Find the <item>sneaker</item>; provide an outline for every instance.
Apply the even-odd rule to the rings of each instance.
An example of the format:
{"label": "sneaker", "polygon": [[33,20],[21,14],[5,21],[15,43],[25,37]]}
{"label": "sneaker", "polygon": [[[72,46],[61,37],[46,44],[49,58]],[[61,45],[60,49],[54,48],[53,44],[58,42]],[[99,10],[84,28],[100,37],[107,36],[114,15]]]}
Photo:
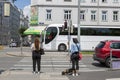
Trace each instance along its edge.
{"label": "sneaker", "polygon": [[31,73],[36,74],[36,72],[34,71]]}
{"label": "sneaker", "polygon": [[74,72],[72,75],[73,76],[75,76]]}
{"label": "sneaker", "polygon": [[78,76],[78,73],[76,73],[76,76]]}
{"label": "sneaker", "polygon": [[39,74],[40,74],[40,71],[36,72]]}

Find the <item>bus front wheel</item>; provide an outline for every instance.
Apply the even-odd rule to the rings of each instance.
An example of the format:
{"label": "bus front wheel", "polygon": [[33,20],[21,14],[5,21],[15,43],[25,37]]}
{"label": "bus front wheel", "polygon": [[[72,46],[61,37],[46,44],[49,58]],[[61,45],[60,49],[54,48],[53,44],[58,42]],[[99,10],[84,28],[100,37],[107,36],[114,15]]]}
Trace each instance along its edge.
{"label": "bus front wheel", "polygon": [[58,47],[58,51],[65,51],[66,49],[66,45],[64,44],[60,44]]}

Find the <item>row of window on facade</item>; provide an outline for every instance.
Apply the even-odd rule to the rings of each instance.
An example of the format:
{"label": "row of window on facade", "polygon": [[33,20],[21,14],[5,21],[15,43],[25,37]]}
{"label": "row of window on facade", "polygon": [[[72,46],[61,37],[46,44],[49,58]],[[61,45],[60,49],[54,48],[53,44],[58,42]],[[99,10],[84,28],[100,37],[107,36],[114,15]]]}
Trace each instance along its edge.
{"label": "row of window on facade", "polygon": [[[66,2],[71,2],[73,0],[63,0]],[[51,0],[45,0],[48,1],[53,1]]]}
{"label": "row of window on facade", "polygon": [[[110,0],[101,0],[102,3],[106,3]],[[64,2],[72,2],[72,0],[64,0]],[[95,3],[99,0],[91,0],[91,2]],[[80,2],[85,3],[87,1],[85,0],[80,0]],[[115,2],[116,3],[120,1],[118,0],[113,0],[113,4]],[[45,0],[48,1],[53,1],[51,0]]]}
{"label": "row of window on facade", "polygon": [[[71,15],[72,11],[70,10],[64,10],[64,19],[67,20],[71,19]],[[104,21],[108,21],[108,18],[107,20],[108,16],[108,11],[101,11],[101,20]],[[119,11],[113,11],[112,15],[113,17],[113,21],[115,21],[115,22],[119,21],[118,18],[119,20],[118,15],[119,15]],[[98,17],[97,16],[97,11],[93,11],[95,10],[91,11],[91,21],[96,21]],[[80,19],[81,21],[85,21],[85,17],[86,15],[85,10],[81,10],[83,11],[80,11]],[[52,20],[52,10],[46,10],[47,13],[46,16],[47,14],[46,19],[48,20]]]}

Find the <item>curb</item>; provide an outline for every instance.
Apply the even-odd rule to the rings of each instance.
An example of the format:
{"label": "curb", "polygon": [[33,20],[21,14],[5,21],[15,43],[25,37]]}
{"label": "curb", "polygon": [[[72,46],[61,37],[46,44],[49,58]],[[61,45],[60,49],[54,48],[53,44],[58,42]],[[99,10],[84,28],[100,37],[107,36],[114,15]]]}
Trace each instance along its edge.
{"label": "curb", "polygon": [[8,53],[6,54],[10,56],[21,57],[30,57],[30,56],[22,54],[17,53],[19,54],[12,54]]}

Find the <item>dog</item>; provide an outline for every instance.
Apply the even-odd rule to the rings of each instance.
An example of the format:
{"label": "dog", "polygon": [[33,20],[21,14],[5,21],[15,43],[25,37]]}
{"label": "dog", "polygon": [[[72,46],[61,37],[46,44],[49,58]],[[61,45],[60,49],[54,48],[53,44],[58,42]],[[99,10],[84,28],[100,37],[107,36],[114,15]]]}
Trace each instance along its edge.
{"label": "dog", "polygon": [[63,70],[61,74],[63,75],[72,74],[73,70],[72,68],[68,69],[65,70],[64,72]]}

